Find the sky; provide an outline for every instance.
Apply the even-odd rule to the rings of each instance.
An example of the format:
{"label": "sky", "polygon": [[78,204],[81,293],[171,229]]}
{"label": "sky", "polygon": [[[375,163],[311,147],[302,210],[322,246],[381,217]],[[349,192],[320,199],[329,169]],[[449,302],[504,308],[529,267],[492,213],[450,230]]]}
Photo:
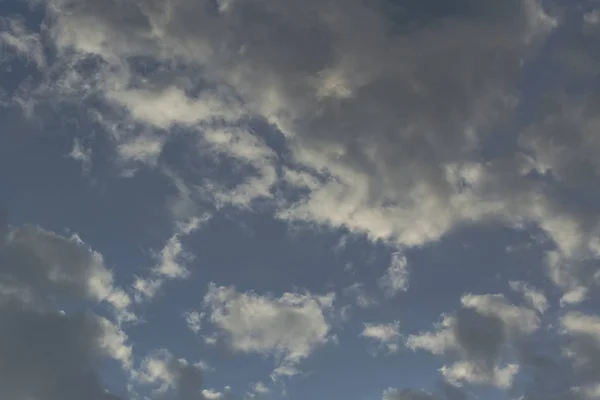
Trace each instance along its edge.
{"label": "sky", "polygon": [[3,0],[0,9],[0,398],[10,400],[331,400],[600,400],[600,1],[587,0]]}

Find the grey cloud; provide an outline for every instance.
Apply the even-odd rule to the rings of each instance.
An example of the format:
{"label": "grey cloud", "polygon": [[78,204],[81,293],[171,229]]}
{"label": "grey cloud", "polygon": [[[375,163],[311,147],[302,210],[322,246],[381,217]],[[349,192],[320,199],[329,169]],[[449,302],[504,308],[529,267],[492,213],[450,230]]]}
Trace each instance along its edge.
{"label": "grey cloud", "polygon": [[438,385],[438,389],[436,394],[429,393],[422,390],[406,389],[399,389],[389,388],[384,391],[382,400],[466,400],[467,397],[464,392],[460,389],[447,383],[443,382]]}
{"label": "grey cloud", "polygon": [[425,332],[408,336],[405,344],[413,350],[422,349],[437,355],[445,355],[450,364],[442,367],[440,371],[447,383],[460,387],[463,383],[491,385],[504,389],[511,389],[520,367],[517,363],[503,361],[518,358],[522,342],[540,328],[540,322],[535,312],[529,308],[512,305],[501,295],[478,295],[466,294],[461,297],[462,308],[452,314],[444,315],[441,323],[437,324],[434,332]]}
{"label": "grey cloud", "polygon": [[506,338],[504,324],[500,318],[493,316],[484,316],[470,309],[460,309],[456,316],[456,323],[454,327],[454,334],[459,345],[465,352],[467,357],[478,362],[486,369],[493,372],[493,367],[500,354],[501,347],[504,343]]}
{"label": "grey cloud", "polygon": [[2,275],[0,282],[5,286],[15,286],[24,293],[28,291],[37,300],[43,303],[49,299],[60,297],[109,303],[122,318],[134,318],[127,310],[131,300],[124,291],[114,286],[112,273],[105,265],[103,256],[90,248],[75,234],[65,237],[33,225],[27,225],[19,227],[9,227],[0,246],[0,261],[2,265]]}
{"label": "grey cloud", "polygon": [[[136,379],[141,383],[155,386],[154,397],[158,400],[172,398],[173,392],[180,400],[202,400],[206,397],[202,394],[203,381],[204,383],[202,366],[191,364],[183,359],[177,359],[169,352],[163,349],[150,355],[143,360],[140,370],[136,373]],[[173,390],[172,394],[169,390]]]}
{"label": "grey cloud", "polygon": [[436,398],[430,394],[423,391],[418,391],[410,389],[395,389],[389,388],[384,391],[382,400],[433,400]]}
{"label": "grey cloud", "polygon": [[[228,203],[247,209],[257,198],[270,199],[280,218],[339,226],[402,246],[413,246],[436,240],[457,225],[491,219],[517,225],[532,219],[558,242],[566,240],[550,217],[559,206],[534,182],[524,177],[518,156],[483,164],[479,158],[499,122],[509,120],[518,98],[518,84],[524,61],[554,24],[534,0],[504,2],[460,0],[451,2],[403,3],[391,11],[379,4],[350,1],[342,5],[335,0],[303,2],[301,7],[293,1],[233,1],[220,8],[213,2],[167,1],[105,2],[101,5],[86,0],[52,1],[48,10],[49,31],[63,59],[72,48],[79,59],[87,54],[99,55],[107,66],[91,77],[75,73],[69,68],[63,85],[44,84],[56,98],[78,87],[89,88],[114,108],[115,114],[103,113],[101,120],[118,119],[109,127],[119,149],[130,149],[132,143],[153,143],[151,154],[123,153],[131,161],[154,164],[166,140],[163,130],[173,123],[197,128],[205,141],[216,120],[230,124],[256,117],[272,122],[286,137],[292,164],[332,178],[316,184],[299,202],[273,195],[280,178],[271,153],[250,161],[229,145],[219,150],[259,171],[231,191],[218,190],[217,207]],[[205,81],[204,90],[194,97],[180,78],[165,86],[162,74],[149,73],[142,81],[133,59],[147,58],[161,65],[171,63],[171,71],[193,71]],[[141,124],[157,129],[144,137],[111,128],[120,121],[119,127]],[[569,210],[562,212],[577,232],[586,230]],[[202,189],[210,192],[221,188],[218,182]],[[151,89],[161,80],[160,90]],[[168,107],[174,101],[181,106]]]}
{"label": "grey cloud", "polygon": [[99,255],[88,248],[78,239],[66,238],[35,226],[3,227],[5,232],[0,245],[0,318],[2,322],[0,329],[0,397],[18,400],[36,398],[51,400],[74,400],[83,398],[93,400],[119,400],[118,396],[108,392],[97,373],[98,363],[109,360],[127,370],[131,365],[131,349],[127,343],[127,336],[112,321],[89,312],[75,312],[66,314],[56,309],[66,302],[99,302],[107,299],[116,292]]}
{"label": "grey cloud", "polygon": [[[58,51],[59,61],[47,70],[40,85],[21,95],[33,102],[78,102],[91,98],[104,102],[101,108],[89,111],[107,130],[121,158],[155,168],[172,124],[195,130],[190,139],[240,162],[255,172],[232,189],[212,183],[199,189],[210,192],[217,207],[229,204],[248,209],[256,198],[269,199],[279,218],[345,228],[400,247],[418,246],[437,240],[457,226],[491,220],[519,229],[535,225],[553,241],[557,248],[547,254],[547,268],[552,281],[566,293],[586,284],[594,263],[600,256],[600,227],[597,209],[563,201],[563,192],[539,178],[550,178],[562,185],[590,191],[598,175],[597,94],[566,90],[584,74],[586,79],[593,77],[597,68],[597,23],[589,16],[581,35],[566,36],[560,46],[569,78],[551,89],[523,133],[514,123],[516,107],[530,107],[520,95],[523,69],[551,29],[562,28],[546,16],[537,0],[496,0],[406,1],[390,10],[376,2],[323,0],[295,1],[266,0],[217,2],[181,0],[143,1],[50,0],[46,2],[48,38]],[[514,310],[496,297],[478,298],[473,312],[466,311],[432,335],[421,338],[435,354],[451,349],[465,352],[468,360],[498,360],[498,345],[538,330],[540,321],[535,311]],[[38,267],[10,271],[18,281],[55,284],[76,296],[89,295],[81,286],[89,277],[67,266],[51,276],[38,273]],[[285,136],[286,157],[281,157],[257,139],[257,133],[238,127],[254,117],[270,122]],[[289,170],[306,173],[301,199],[284,197],[275,189],[279,182],[278,163],[284,161]],[[304,354],[329,333],[319,307],[311,307],[321,326],[310,342],[293,342]],[[514,139],[502,133],[516,129],[518,138],[507,154],[487,156],[490,145]],[[140,58],[159,65],[141,80]],[[268,343],[247,342],[259,350],[271,350],[274,339],[265,334]],[[197,147],[190,146],[191,158],[206,156]],[[30,35],[11,27],[11,39]],[[398,287],[408,288],[405,274],[399,274]],[[223,320],[234,334],[237,328],[233,320]],[[590,346],[574,343],[577,353]],[[19,235],[52,236],[24,231]],[[184,200],[196,198],[186,191]],[[202,77],[191,83],[189,75]],[[94,67],[80,68],[84,61]]]}
{"label": "grey cloud", "polygon": [[[152,353],[135,369],[128,337],[118,324],[91,312],[97,303],[106,302],[118,311],[113,317],[122,319],[129,303],[120,296],[128,296],[115,286],[101,254],[91,249],[75,235],[68,238],[32,225],[18,227],[4,227],[5,234],[0,243],[0,317],[3,321],[0,330],[0,397],[21,400],[32,398],[48,400],[118,400],[126,398],[107,392],[97,370],[106,360],[121,366],[126,377],[141,385],[160,385],[163,390],[156,392],[157,398],[170,399],[175,393],[180,400],[202,400],[203,371],[200,364],[191,364],[183,359],[177,359],[165,350]],[[58,310],[65,304],[74,304],[88,311],[67,313]],[[180,234],[187,234],[197,227],[198,221],[180,225]]]}
{"label": "grey cloud", "polygon": [[106,392],[98,376],[95,372],[99,361],[106,356],[99,345],[105,334],[103,326],[96,317],[82,314],[76,315],[62,315],[56,312],[45,312],[26,308],[19,304],[5,303],[0,306],[0,314],[3,322],[0,328],[0,396],[9,399],[43,398],[49,400],[74,400],[79,399],[102,400],[116,400],[120,397]]}

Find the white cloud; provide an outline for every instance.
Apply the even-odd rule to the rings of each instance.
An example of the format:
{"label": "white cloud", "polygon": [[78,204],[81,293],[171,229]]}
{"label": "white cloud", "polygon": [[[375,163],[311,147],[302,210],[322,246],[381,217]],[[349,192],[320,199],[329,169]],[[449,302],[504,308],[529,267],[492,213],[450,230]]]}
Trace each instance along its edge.
{"label": "white cloud", "polygon": [[501,389],[509,389],[512,385],[515,376],[519,370],[519,366],[515,364],[511,364],[507,365],[503,368],[496,366],[491,374],[484,370],[482,370],[475,364],[465,361],[459,361],[448,367],[444,366],[440,370],[445,379],[450,383],[457,386],[461,386],[465,382],[473,384],[486,384],[495,386]]}
{"label": "white cloud", "polygon": [[221,392],[216,391],[212,389],[204,389],[203,391],[202,389],[202,394],[206,400],[215,400],[222,399],[223,397],[223,393]]}
{"label": "white cloud", "polygon": [[408,263],[406,257],[400,253],[394,253],[391,257],[390,264],[385,274],[378,280],[379,286],[383,289],[386,296],[391,297],[395,296],[397,293],[408,290]]}
{"label": "white cloud", "polygon": [[543,292],[523,282],[517,281],[510,281],[509,284],[511,289],[521,293],[529,306],[536,310],[541,314],[544,314],[549,307],[547,299]]}
{"label": "white cloud", "polygon": [[577,312],[569,312],[561,318],[560,322],[565,333],[572,335],[581,335],[586,336],[594,340],[600,345],[600,317],[596,316],[587,315]]}
{"label": "white cloud", "polygon": [[175,87],[169,87],[160,91],[154,92],[146,90],[123,90],[108,92],[107,97],[128,109],[133,118],[141,122],[151,124],[163,129],[169,128],[173,124],[179,124],[194,125],[205,120],[220,119],[235,121],[242,115],[236,104],[219,99],[218,94],[210,93],[196,99],[190,99],[183,89]]}
{"label": "white cloud", "polygon": [[183,315],[187,324],[189,328],[192,332],[197,333],[201,330],[201,326],[202,320],[205,316],[205,313],[200,313],[196,311],[193,311],[189,312],[185,312]]}
{"label": "white cloud", "polygon": [[124,368],[128,370],[132,368],[132,347],[127,343],[128,337],[123,330],[106,318],[98,318],[98,322],[101,326],[104,333],[98,340],[98,347],[108,354],[114,359],[120,361]]}
{"label": "white cloud", "polygon": [[206,214],[201,217],[194,217],[184,223],[178,223],[176,227],[176,233],[167,240],[163,248],[158,256],[158,263],[151,269],[150,276],[143,278],[137,277],[132,286],[135,292],[136,302],[142,302],[146,300],[151,300],[158,292],[166,280],[184,279],[189,277],[189,272],[184,263],[193,260],[193,254],[184,251],[181,239],[185,236],[190,234],[201,227],[201,225],[209,220],[210,216]]}
{"label": "white cloud", "polygon": [[126,139],[118,146],[118,153],[121,159],[129,161],[137,161],[146,163],[151,165],[155,164],[162,151],[164,144],[164,139],[156,136],[143,135]]}
{"label": "white cloud", "polygon": [[561,298],[560,301],[561,306],[578,304],[582,302],[587,299],[588,293],[588,289],[584,287],[580,286],[566,292]]}
{"label": "white cloud", "polygon": [[361,336],[367,338],[377,341],[382,346],[386,348],[389,353],[394,353],[398,351],[399,342],[401,338],[399,330],[400,325],[399,321],[395,321],[387,324],[377,324],[365,323]]}
{"label": "white cloud", "polygon": [[176,359],[169,351],[162,349],[146,357],[142,362],[139,369],[134,374],[135,379],[142,384],[150,385],[154,387],[157,393],[164,393],[170,390],[175,391],[181,400],[195,400],[200,398],[203,381],[203,371],[199,366],[191,364],[186,359]]}
{"label": "white cloud", "polygon": [[456,322],[455,317],[449,316],[444,316],[441,322],[434,325],[435,328],[433,332],[424,332],[417,334],[408,336],[406,340],[407,347],[413,350],[423,349],[437,355],[444,354],[446,351],[457,348],[458,345],[454,335],[453,328]]}
{"label": "white cloud", "polygon": [[464,307],[473,309],[483,315],[497,317],[504,323],[509,333],[514,333],[526,335],[530,334],[539,329],[541,321],[534,311],[524,307],[520,307],[510,304],[504,295],[498,294],[475,295],[469,294],[461,296],[461,302]]}
{"label": "white cloud", "polygon": [[270,389],[262,382],[258,381],[260,382],[255,383],[252,388],[253,392],[259,394],[259,395],[263,395],[269,393],[270,393]]}
{"label": "white cloud", "polygon": [[[262,296],[251,292],[240,293],[233,287],[221,287],[211,284],[204,299],[211,323],[219,329],[231,348],[239,352],[272,355],[282,360],[279,367],[290,367],[285,370],[290,372],[295,365],[307,357],[318,347],[329,341],[331,327],[327,320],[327,311],[332,305],[333,295],[315,296],[309,293],[285,293],[279,298],[269,295]],[[274,375],[279,375],[283,370],[279,369]]]}

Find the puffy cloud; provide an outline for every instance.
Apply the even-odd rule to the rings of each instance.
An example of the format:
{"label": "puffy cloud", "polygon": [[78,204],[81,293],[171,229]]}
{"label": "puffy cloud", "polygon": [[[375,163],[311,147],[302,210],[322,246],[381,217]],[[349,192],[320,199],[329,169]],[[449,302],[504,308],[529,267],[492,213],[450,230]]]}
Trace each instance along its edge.
{"label": "puffy cloud", "polygon": [[380,346],[383,346],[387,348],[388,352],[393,353],[398,351],[399,347],[398,343],[401,338],[399,331],[400,324],[398,320],[394,322],[386,324],[379,324],[365,323],[361,336],[379,342]]}
{"label": "puffy cloud", "polygon": [[0,254],[4,272],[2,285],[6,288],[12,288],[31,295],[33,301],[44,301],[56,291],[62,296],[70,297],[105,303],[111,306],[121,318],[128,319],[135,318],[128,310],[131,302],[127,293],[115,286],[112,271],[106,267],[103,256],[89,247],[75,234],[65,237],[31,224],[19,227],[10,227],[4,239]]}
{"label": "puffy cloud", "polygon": [[[211,13],[203,5],[181,0],[159,6],[149,1],[119,7],[113,2],[101,8],[86,0],[50,1],[47,10],[53,21],[49,29],[54,43],[66,58],[68,49],[80,54],[93,54],[114,67],[111,74],[98,76],[94,83],[105,100],[127,109],[135,121],[164,129],[172,124],[195,125],[202,121],[218,119],[228,122],[245,115],[258,115],[275,123],[289,139],[294,158],[312,169],[325,170],[334,177],[313,190],[306,199],[280,214],[286,218],[315,220],[410,245],[437,238],[456,223],[474,216],[464,208],[479,196],[460,196],[446,180],[446,166],[456,166],[484,133],[478,132],[512,107],[521,61],[538,35],[551,26],[536,1],[512,1],[501,9],[489,2],[484,5],[467,4],[454,16],[440,25],[425,24],[419,29],[408,29],[405,22],[392,21],[382,9],[356,1],[345,7],[337,7],[335,2],[310,1],[302,11],[292,4],[234,2],[224,13]],[[140,79],[132,57],[155,59],[160,69]],[[189,70],[211,83],[210,89],[194,96]],[[182,79],[174,79],[166,63],[178,60]],[[444,71],[429,67],[444,58]],[[488,57],[492,48],[503,68]],[[250,10],[261,21],[250,21],[245,17]],[[451,197],[451,206],[447,212],[440,206]],[[244,110],[238,112],[239,104],[232,99],[243,98]],[[424,13],[413,5],[406,12]],[[408,216],[418,217],[419,223],[409,223]],[[192,14],[203,28],[188,20]],[[428,202],[414,200],[430,194]],[[419,180],[409,178],[418,172]]]}
{"label": "puffy cloud", "polygon": [[322,296],[316,296],[309,293],[285,293],[279,298],[268,295],[262,296],[252,292],[240,293],[233,287],[221,287],[211,284],[204,299],[211,323],[218,328],[232,350],[247,353],[257,353],[275,356],[282,361],[274,372],[274,376],[284,376],[296,373],[295,365],[307,357],[318,347],[330,341],[331,326],[328,321],[327,315],[332,306],[333,294]]}
{"label": "puffy cloud", "polygon": [[588,289],[579,285],[578,287],[568,291],[561,297],[560,302],[561,306],[576,304],[583,302],[587,297],[588,293]]}
{"label": "puffy cloud", "polygon": [[466,294],[461,297],[462,308],[456,313],[444,316],[433,332],[425,332],[408,336],[405,344],[413,350],[422,349],[437,355],[450,355],[458,360],[448,366],[444,366],[440,371],[447,382],[459,387],[464,382],[491,385],[504,389],[510,388],[520,365],[512,363],[502,365],[501,360],[507,356],[517,358],[518,350],[512,347],[539,329],[541,322],[536,312],[531,309],[510,304],[503,295],[478,295]]}
{"label": "puffy cloud", "polygon": [[[126,2],[109,2],[100,7],[90,0],[52,0],[44,3],[48,24],[43,34],[58,54],[56,65],[28,95],[30,101],[79,102],[82,96],[102,103],[102,108],[87,111],[106,128],[122,159],[155,166],[170,138],[186,128],[191,162],[217,155],[242,167],[229,169],[226,179],[209,179],[203,174],[189,176],[191,182],[203,181],[192,189],[209,198],[219,207],[230,205],[248,209],[259,199],[268,201],[277,217],[291,222],[303,221],[349,230],[400,248],[420,246],[437,240],[457,227],[492,220],[512,227],[537,226],[556,244],[559,259],[548,268],[556,284],[566,291],[577,285],[574,265],[592,256],[598,225],[597,218],[588,218],[576,207],[567,206],[533,175],[542,170],[563,171],[578,152],[592,154],[595,143],[589,121],[594,121],[594,103],[564,107],[568,111],[537,122],[513,146],[528,150],[529,157],[517,152],[486,157],[499,127],[509,125],[521,103],[520,81],[529,60],[545,37],[557,24],[536,0],[462,1],[441,8],[438,0],[395,6],[390,4],[309,0],[300,10],[293,2],[195,2],[188,0]],[[389,296],[408,288],[405,258],[396,256],[380,283]],[[249,121],[264,120],[281,133],[282,142],[273,148],[261,140]],[[551,141],[542,132],[561,138],[564,118],[574,119],[580,132],[576,141]],[[73,68],[92,59],[95,68]],[[594,163],[593,157],[584,157],[585,162]],[[152,285],[141,286],[151,292]]]}
{"label": "puffy cloud", "polygon": [[487,384],[495,386],[502,389],[508,389],[512,386],[514,377],[519,370],[519,366],[515,364],[510,364],[502,368],[495,366],[492,374],[480,369],[477,364],[466,361],[460,361],[453,364],[449,367],[445,366],[441,368],[441,372],[444,378],[450,383],[459,387],[464,382],[475,384]]}
{"label": "puffy cloud", "polygon": [[[49,0],[39,4],[46,13],[45,28],[34,34],[21,21],[2,19],[0,41],[20,55],[31,55],[41,70],[40,82],[30,78],[16,93],[13,102],[35,112],[36,106],[74,104],[107,132],[125,169],[141,165],[163,168],[161,156],[170,139],[185,131],[185,159],[195,167],[208,159],[228,170],[224,180],[205,176],[210,168],[192,168],[176,180],[179,195],[171,205],[175,216],[189,215],[198,197],[211,200],[216,209],[229,205],[249,210],[262,199],[279,219],[342,228],[398,249],[379,284],[388,298],[408,289],[408,261],[402,251],[434,242],[458,227],[491,221],[517,229],[538,229],[550,240],[544,266],[551,281],[564,292],[562,304],[574,305],[589,297],[600,249],[600,225],[594,199],[598,170],[598,95],[592,90],[578,90],[596,81],[598,27],[596,10],[582,17],[585,26],[558,43],[562,79],[546,79],[545,95],[528,99],[525,70],[548,32],[557,26],[536,0],[457,0],[442,8],[439,0],[403,2],[402,6],[357,0],[257,1],[139,1]],[[445,370],[456,379],[507,386],[512,369],[497,364],[503,346],[537,331],[547,305],[542,293],[516,282],[529,307],[516,307],[499,295],[464,295],[460,312],[446,316],[433,332],[410,336],[406,344],[438,354],[456,353],[460,359]],[[238,351],[281,354],[292,362],[277,366],[278,375],[293,375],[296,363],[330,335],[321,298],[289,293],[279,298],[213,287],[206,298],[212,321]],[[37,305],[53,291],[108,304],[124,317],[130,298],[115,285],[100,256],[72,238],[24,229],[4,245],[12,260],[30,258],[25,268],[10,268],[0,292],[12,301]],[[139,298],[152,298],[164,281],[188,275],[179,230],[167,241],[153,271],[133,285]],[[593,365],[593,334],[583,332],[577,316],[569,313],[561,322],[576,338],[569,350],[584,364]],[[266,329],[246,319],[240,310],[256,310]],[[270,123],[264,130],[277,130],[275,139],[250,127],[256,121]],[[79,248],[64,259],[48,248]],[[281,328],[281,318],[292,320],[294,335]],[[580,392],[594,395],[594,386],[583,379]],[[85,162],[87,151],[75,148],[71,156]],[[28,234],[44,246],[25,244]],[[55,57],[45,59],[43,42]],[[404,397],[421,395],[402,391]]]}
{"label": "puffy cloud", "polygon": [[92,250],[76,236],[64,237],[36,226],[8,227],[0,244],[0,317],[3,322],[0,327],[0,351],[3,355],[0,361],[0,396],[6,398],[42,398],[50,400],[90,399],[95,400],[117,400],[119,396],[108,393],[96,371],[101,362],[112,359],[128,372],[132,367],[132,350],[127,336],[117,324],[90,311],[66,313],[57,310],[62,304],[76,302],[91,305],[102,302],[108,304],[110,308],[117,311],[117,317],[123,317],[129,304],[128,298],[121,290],[114,287],[112,275],[105,266],[101,254]]}
{"label": "puffy cloud", "polygon": [[[177,359],[169,351],[162,349],[148,356],[143,360],[140,368],[136,373],[136,378],[140,383],[157,386],[155,391],[158,398],[171,398],[166,396],[169,390],[173,390],[177,395],[180,400],[202,400],[204,393],[202,389],[203,383],[203,372],[201,367],[190,363],[184,359]],[[209,396],[213,393],[208,390]]]}
{"label": "puffy cloud", "polygon": [[533,310],[525,307],[521,307],[510,304],[504,295],[498,294],[476,295],[468,294],[461,297],[461,302],[463,307],[472,309],[476,311],[481,315],[493,318],[498,318],[505,326],[508,333],[513,333],[525,335],[530,334],[540,328],[540,319]]}
{"label": "puffy cloud", "polygon": [[406,346],[413,350],[421,349],[429,351],[433,354],[440,355],[445,353],[449,349],[455,348],[457,344],[452,327],[456,324],[456,319],[451,316],[444,316],[441,322],[435,324],[435,330],[432,332],[422,332],[418,334],[408,336],[406,340]]}

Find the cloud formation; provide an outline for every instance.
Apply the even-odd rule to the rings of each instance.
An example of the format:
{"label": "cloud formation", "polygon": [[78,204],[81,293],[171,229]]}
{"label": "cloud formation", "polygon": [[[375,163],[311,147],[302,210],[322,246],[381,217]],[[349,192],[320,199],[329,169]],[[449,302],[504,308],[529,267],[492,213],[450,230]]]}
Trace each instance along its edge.
{"label": "cloud formation", "polygon": [[522,339],[532,334],[540,328],[540,319],[534,311],[526,307],[511,305],[503,295],[478,295],[466,294],[461,297],[462,308],[454,314],[444,316],[433,332],[425,332],[409,336],[406,340],[407,347],[414,350],[422,349],[437,355],[451,355],[453,360],[451,365],[442,367],[440,371],[446,381],[456,386],[460,386],[465,382],[472,384],[485,384],[507,389],[512,387],[514,377],[519,372],[519,365],[513,362],[502,363],[501,359],[515,359],[514,348]]}
{"label": "cloud formation", "polygon": [[[536,258],[527,274],[507,277],[507,293],[473,294],[479,283],[460,298],[460,309],[446,312],[432,330],[404,335],[395,316],[378,324],[360,321],[353,338],[368,338],[394,353],[404,337],[406,347],[442,357],[443,393],[391,388],[382,393],[384,400],[466,396],[461,388],[485,385],[529,399],[581,400],[597,398],[600,393],[598,319],[592,312],[600,283],[600,225],[597,183],[600,177],[599,98],[597,87],[600,29],[598,5],[591,1],[574,8],[552,0],[423,0],[419,1],[293,0],[51,0],[29,2],[42,24],[16,16],[0,17],[1,72],[9,77],[0,97],[2,108],[36,122],[54,133],[73,113],[102,140],[84,140],[89,132],[66,132],[70,148],[62,155],[79,163],[87,180],[167,179],[175,193],[163,201],[171,226],[147,273],[132,278],[133,284],[118,284],[104,257],[76,235],[64,236],[33,225],[1,226],[0,269],[0,314],[8,323],[0,327],[0,352],[5,351],[12,364],[0,364],[0,395],[17,399],[33,397],[111,399],[96,368],[106,359],[118,362],[138,384],[152,386],[157,397],[178,393],[181,399],[228,397],[229,390],[202,389],[201,369],[163,349],[146,357],[137,371],[125,328],[137,319],[132,307],[148,307],[169,280],[192,279],[193,250],[184,246],[184,238],[198,230],[201,223],[216,215],[241,220],[248,214],[296,227],[335,231],[383,247],[390,260],[375,272],[328,289],[283,291],[259,294],[230,281],[201,293],[204,309],[183,314],[191,331],[204,334],[205,345],[222,341],[235,354],[261,354],[276,360],[272,378],[297,375],[302,362],[327,343],[337,340],[332,317],[337,311],[333,305],[337,292],[353,298],[361,313],[408,299],[417,265],[412,258],[465,228],[500,227],[515,235],[533,234]],[[254,379],[253,394],[266,394],[271,388]],[[541,274],[549,280],[524,283],[525,276]],[[107,163],[110,178],[97,171]],[[380,297],[366,292],[377,285]],[[30,337],[25,343],[17,328]]]}
{"label": "cloud formation", "polygon": [[378,345],[385,347],[389,353],[394,353],[398,351],[399,347],[399,341],[401,337],[399,330],[400,326],[399,320],[394,322],[386,324],[379,324],[365,323],[361,336],[375,341],[380,343]]}
{"label": "cloud formation", "polygon": [[328,320],[328,313],[333,306],[334,294],[318,296],[307,293],[285,293],[279,298],[269,295],[262,296],[252,292],[240,293],[233,287],[220,287],[211,283],[204,299],[210,321],[220,332],[231,349],[238,352],[263,354],[273,356],[280,360],[273,373],[273,377],[295,375],[297,371],[297,364],[311,354],[315,349],[331,340],[330,332],[331,326]]}
{"label": "cloud formation", "polygon": [[105,266],[102,255],[90,249],[78,236],[64,237],[36,226],[28,225],[19,227],[4,227],[4,234],[0,242],[0,317],[3,322],[0,328],[0,351],[3,355],[0,361],[0,396],[17,399],[34,398],[70,400],[85,398],[95,400],[118,400],[117,394],[111,394],[106,388],[98,372],[98,364],[103,360],[110,360],[125,370],[132,368],[132,350],[127,336],[116,323],[105,317],[89,312],[61,312],[60,308],[74,302],[106,303],[112,311],[116,311],[116,317],[123,316],[129,304],[129,299],[125,293],[114,286],[112,274]]}

